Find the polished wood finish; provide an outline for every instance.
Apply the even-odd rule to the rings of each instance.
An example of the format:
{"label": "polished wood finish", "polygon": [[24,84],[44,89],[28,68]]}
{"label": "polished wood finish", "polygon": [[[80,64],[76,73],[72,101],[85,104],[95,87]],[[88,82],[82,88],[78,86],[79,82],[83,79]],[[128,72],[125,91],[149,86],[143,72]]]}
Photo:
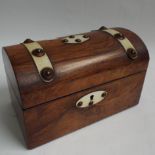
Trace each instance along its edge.
{"label": "polished wood finish", "polygon": [[[60,99],[56,100],[50,102],[24,111],[25,124],[27,128],[27,137],[28,139],[27,144],[29,148],[32,148],[45,143],[49,141],[59,137],[76,130],[90,124],[103,118],[111,115],[137,104],[139,99],[145,74],[145,72],[141,72],[141,73],[134,75],[118,80],[86,90],[64,97]],[[76,101],[81,97],[89,93],[98,90],[107,90],[108,94],[103,101],[93,106],[86,108],[82,108],[80,109],[76,107]]]}
{"label": "polished wood finish", "polygon": [[[38,73],[34,63],[26,48],[21,44],[16,45],[3,48],[3,57],[10,91],[15,109],[19,118],[25,137],[28,148],[33,148],[54,139],[76,130],[92,123],[106,117],[121,111],[138,103],[142,88],[148,64],[149,58],[148,52],[142,40],[135,34],[127,29],[119,28],[114,28],[129,39],[136,49],[138,53],[137,59],[133,60],[128,58],[123,48],[117,40],[110,35],[100,30],[84,33],[91,38],[87,41],[80,44],[65,44],[63,41],[63,37],[53,40],[49,40],[39,41],[39,42],[49,57],[54,68],[54,79],[52,82],[48,83],[42,81]],[[77,108],[76,103],[80,98],[87,94],[98,90],[106,90],[108,94],[104,100],[97,104],[86,108]]]}
{"label": "polished wood finish", "polygon": [[87,41],[80,44],[66,44],[62,41],[63,37],[55,40],[39,41],[49,57],[53,65],[55,72],[54,80],[50,83],[46,83],[42,81],[38,73],[35,65],[32,59],[27,50],[22,44],[8,47],[4,48],[11,62],[17,81],[18,85],[20,89],[20,93],[22,101],[21,104],[24,109],[32,107],[49,101],[54,99],[74,93],[81,90],[96,86],[109,81],[130,75],[139,71],[144,71],[147,67],[148,55],[147,50],[141,39],[132,32],[125,29],[118,28],[117,30],[123,33],[132,43],[138,52],[138,58],[133,61],[128,58],[124,50],[117,40],[110,35],[105,32],[99,31],[93,31],[85,34],[91,38]]}

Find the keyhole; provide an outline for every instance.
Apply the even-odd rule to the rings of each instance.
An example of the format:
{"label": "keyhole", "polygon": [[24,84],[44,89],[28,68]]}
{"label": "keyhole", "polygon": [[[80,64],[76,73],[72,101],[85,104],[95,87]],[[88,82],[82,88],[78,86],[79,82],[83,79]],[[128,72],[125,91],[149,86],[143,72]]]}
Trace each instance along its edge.
{"label": "keyhole", "polygon": [[90,98],[90,100],[93,100],[94,96],[95,95],[91,95]]}
{"label": "keyhole", "polygon": [[93,101],[94,95],[91,95],[90,98],[89,106],[93,105],[94,102]]}

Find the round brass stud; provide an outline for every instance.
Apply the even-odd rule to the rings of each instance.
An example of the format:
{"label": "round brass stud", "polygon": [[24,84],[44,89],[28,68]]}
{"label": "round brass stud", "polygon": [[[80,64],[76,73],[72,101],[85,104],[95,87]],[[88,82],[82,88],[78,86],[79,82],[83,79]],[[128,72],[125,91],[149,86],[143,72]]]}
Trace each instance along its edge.
{"label": "round brass stud", "polygon": [[101,95],[102,97],[106,97],[107,96],[107,92],[105,90]]}
{"label": "round brass stud", "polygon": [[74,35],[70,35],[69,38],[75,38],[75,36]]}
{"label": "round brass stud", "polygon": [[115,40],[116,39],[123,40],[125,38],[123,34],[119,33],[118,33],[114,35]]}
{"label": "round brass stud", "polygon": [[32,52],[33,55],[37,57],[41,57],[41,56],[45,55],[45,53],[43,49],[41,48],[36,48],[38,49],[34,49]]}
{"label": "round brass stud", "polygon": [[76,42],[80,43],[82,41],[79,39],[75,39]]}
{"label": "round brass stud", "polygon": [[137,53],[135,49],[131,48],[130,48],[128,49],[127,50],[127,56],[131,59],[136,59],[137,57]]}
{"label": "round brass stud", "polygon": [[63,39],[63,42],[66,43],[68,42],[68,39]]}
{"label": "round brass stud", "polygon": [[103,30],[101,31],[108,29],[104,26],[103,26],[99,28],[99,30]]}
{"label": "round brass stud", "polygon": [[83,38],[90,38],[86,35],[83,35]]}
{"label": "round brass stud", "polygon": [[43,79],[47,81],[51,81],[54,75],[54,72],[52,68],[47,67],[43,69],[42,68],[41,75],[43,78]]}
{"label": "round brass stud", "polygon": [[28,38],[29,39],[27,39],[22,43],[26,43],[24,44],[29,43],[35,42],[34,41]]}
{"label": "round brass stud", "polygon": [[82,106],[83,102],[81,101],[77,103],[77,106],[80,107]]}

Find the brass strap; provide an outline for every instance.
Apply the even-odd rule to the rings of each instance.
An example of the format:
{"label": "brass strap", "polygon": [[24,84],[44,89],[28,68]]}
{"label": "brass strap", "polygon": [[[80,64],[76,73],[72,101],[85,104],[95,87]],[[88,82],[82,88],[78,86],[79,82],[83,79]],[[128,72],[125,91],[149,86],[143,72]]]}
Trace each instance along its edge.
{"label": "brass strap", "polygon": [[[23,43],[23,44],[27,49],[30,55],[31,55],[36,66],[38,71],[41,78],[44,82],[49,82],[53,80],[53,78],[46,78],[50,73],[51,75],[51,69],[53,73],[54,71],[52,70],[54,70],[50,60],[49,59],[49,58],[46,53],[47,52],[44,52],[42,46],[37,42],[32,42],[30,43]],[[36,50],[41,50],[45,53],[42,54],[44,55],[38,56],[37,55],[37,54],[32,53]],[[43,73],[45,70],[45,69],[47,70],[48,68],[48,71],[45,72],[47,72],[47,76],[44,76]]]}
{"label": "brass strap", "polygon": [[[137,53],[138,55],[137,51],[132,44],[128,39],[127,37],[123,36],[124,35],[120,33],[120,32],[113,29],[108,29],[104,28],[106,29],[101,29],[101,31],[107,32],[109,34],[113,36],[113,37],[117,39],[124,49],[127,54],[127,56],[131,59],[136,59],[137,57]],[[123,38],[120,39],[116,37],[116,35],[120,35],[121,37],[121,34]]]}

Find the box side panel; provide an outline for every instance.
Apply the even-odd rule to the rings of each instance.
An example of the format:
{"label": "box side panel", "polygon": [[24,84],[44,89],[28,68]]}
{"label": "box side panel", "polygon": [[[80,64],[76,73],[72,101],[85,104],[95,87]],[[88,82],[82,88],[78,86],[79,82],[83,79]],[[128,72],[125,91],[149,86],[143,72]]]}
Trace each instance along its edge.
{"label": "box side panel", "polygon": [[[117,113],[134,105],[138,103],[142,88],[145,75],[145,71],[117,80],[89,89],[64,97],[42,105],[36,106],[38,107],[28,109],[24,111],[25,122],[28,130],[28,148],[32,148],[64,135],[102,119],[113,114]],[[87,94],[96,91],[100,90],[106,90],[108,94],[103,101],[99,102],[99,103],[89,107],[85,108],[77,108],[76,103],[79,99]]]}
{"label": "box side panel", "polygon": [[4,49],[3,50],[3,58],[4,62],[5,70],[6,73],[8,86],[11,98],[11,102],[13,106],[17,116],[19,123],[23,133],[25,139],[27,139],[26,137],[26,133],[24,120],[23,109],[21,107],[21,101],[19,91],[16,80],[13,70],[7,55]]}

